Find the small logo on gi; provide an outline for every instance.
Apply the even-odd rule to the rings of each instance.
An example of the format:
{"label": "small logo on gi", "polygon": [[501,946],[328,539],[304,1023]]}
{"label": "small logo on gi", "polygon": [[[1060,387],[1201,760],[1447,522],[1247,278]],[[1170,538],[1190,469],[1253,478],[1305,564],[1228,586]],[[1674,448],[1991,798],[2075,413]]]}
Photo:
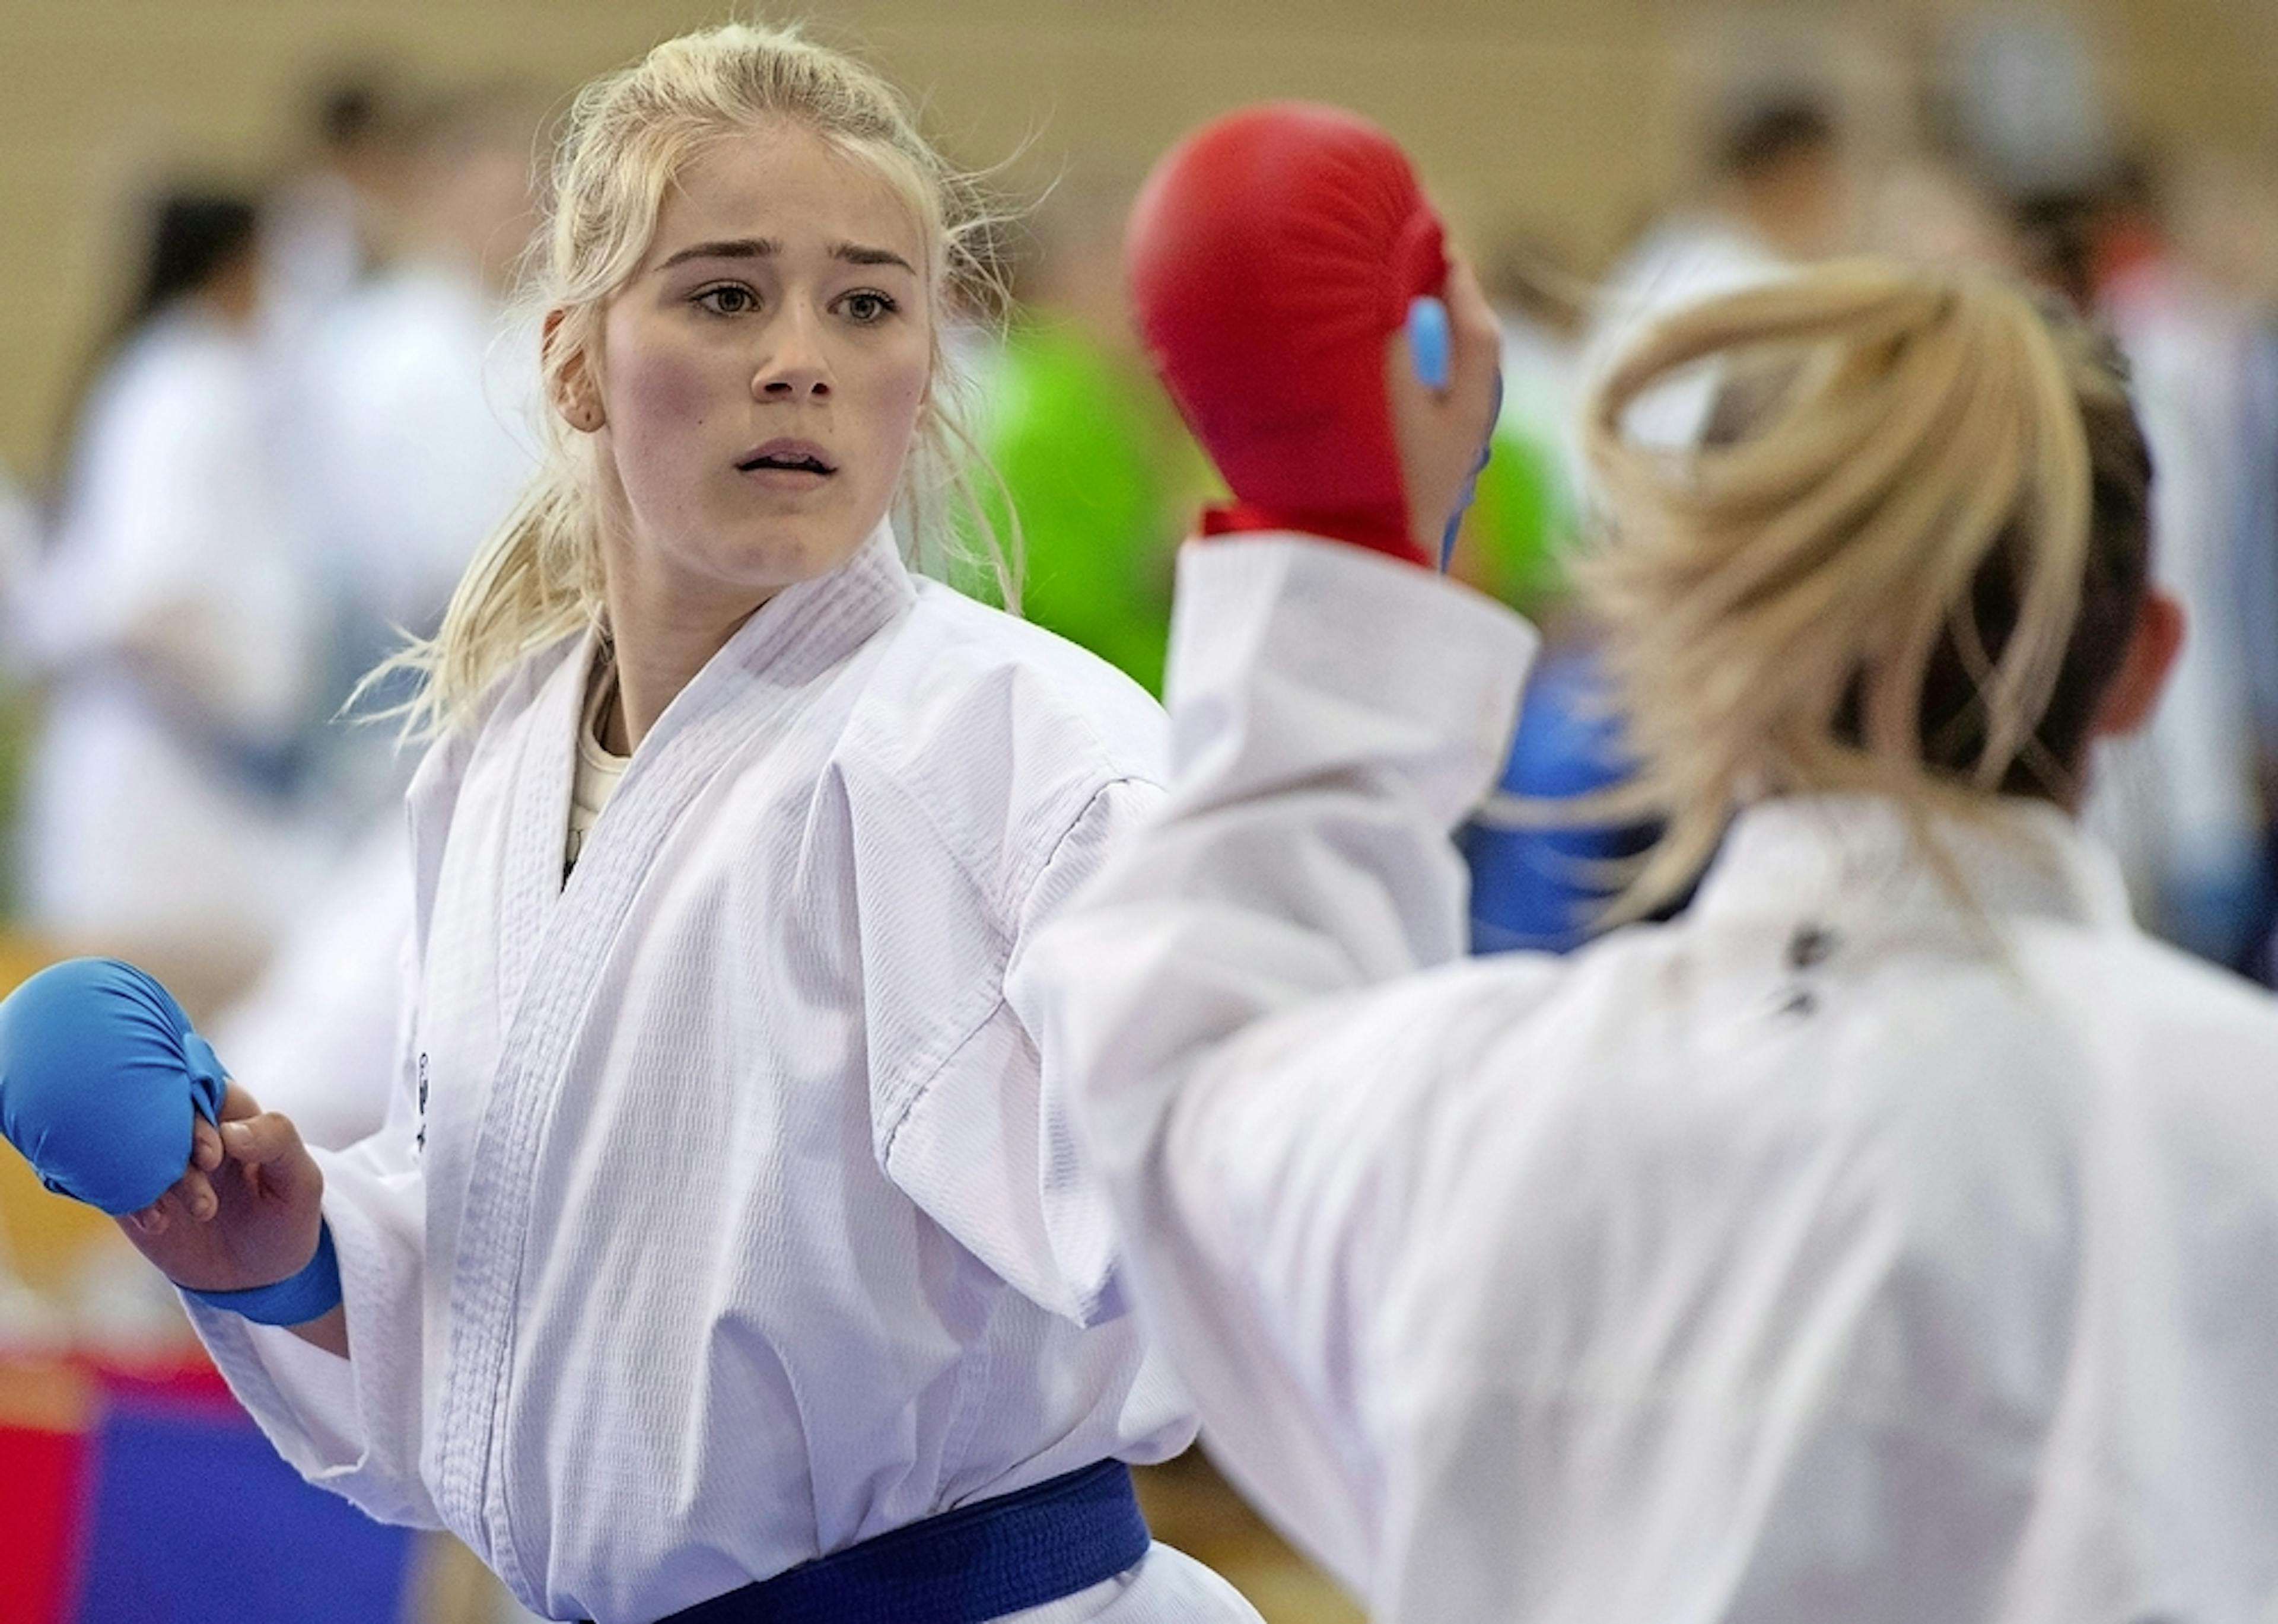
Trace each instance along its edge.
{"label": "small logo on gi", "polygon": [[419,1125],[416,1139],[417,1147],[424,1153],[426,1132],[429,1094],[429,1064],[427,1053],[422,1051],[417,1057],[417,1103]]}

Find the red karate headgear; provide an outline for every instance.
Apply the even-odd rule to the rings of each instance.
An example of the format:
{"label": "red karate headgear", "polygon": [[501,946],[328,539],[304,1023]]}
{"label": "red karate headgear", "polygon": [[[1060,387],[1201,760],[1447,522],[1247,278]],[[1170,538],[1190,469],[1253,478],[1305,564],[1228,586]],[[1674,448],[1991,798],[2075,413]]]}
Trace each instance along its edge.
{"label": "red karate headgear", "polygon": [[1441,293],[1447,272],[1442,229],[1398,145],[1371,122],[1334,106],[1284,102],[1239,111],[1202,127],[1161,160],[1135,202],[1126,248],[1135,320],[1158,374],[1240,503],[1206,516],[1208,530],[1290,529],[1339,538],[1420,560],[1426,554],[1412,537],[1385,386],[1385,346],[1416,297]]}

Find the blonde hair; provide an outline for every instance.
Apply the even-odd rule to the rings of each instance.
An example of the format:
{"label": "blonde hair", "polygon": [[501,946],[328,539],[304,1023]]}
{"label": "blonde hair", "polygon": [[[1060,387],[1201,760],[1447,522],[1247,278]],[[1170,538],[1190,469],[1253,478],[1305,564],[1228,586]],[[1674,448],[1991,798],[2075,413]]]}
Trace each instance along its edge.
{"label": "blonde hair", "polygon": [[[777,120],[793,122],[872,167],[908,202],[922,230],[933,337],[932,374],[895,503],[898,529],[918,568],[943,575],[963,543],[946,510],[966,508],[1009,607],[1018,608],[1015,566],[975,499],[967,468],[978,457],[964,423],[963,384],[945,348],[944,327],[952,308],[985,318],[1003,309],[1002,284],[984,247],[997,222],[979,177],[955,169],[927,141],[903,98],[872,69],[790,28],[732,22],[664,42],[636,64],[593,80],[577,95],[554,157],[545,221],[531,247],[524,300],[533,309],[562,313],[540,362],[549,400],[579,356],[594,362],[606,303],[635,272],[650,247],[665,189],[707,142]],[[465,720],[482,694],[519,659],[601,619],[601,514],[592,445],[545,409],[543,463],[512,513],[470,562],[433,639],[415,642],[366,681],[366,690],[397,669],[417,673],[422,687],[402,712],[409,732],[431,736]]]}
{"label": "blonde hair", "polygon": [[[1665,827],[1609,912],[1612,920],[1641,917],[1683,891],[1712,853],[1737,804],[1761,795],[1854,790],[1895,797],[1926,833],[1930,812],[1983,812],[1996,792],[2068,796],[2097,700],[2116,671],[2145,585],[2150,466],[2116,367],[2076,323],[2046,315],[2026,294],[1992,276],[1863,261],[1833,265],[1682,311],[1652,331],[1617,362],[1586,411],[1586,447],[1607,506],[1603,543],[1579,568],[1639,770],[1628,785],[1594,799],[1592,814],[1659,818]],[[1701,446],[1674,451],[1642,445],[1624,431],[1630,407],[1665,382],[1705,362],[1723,368],[1722,418]]]}

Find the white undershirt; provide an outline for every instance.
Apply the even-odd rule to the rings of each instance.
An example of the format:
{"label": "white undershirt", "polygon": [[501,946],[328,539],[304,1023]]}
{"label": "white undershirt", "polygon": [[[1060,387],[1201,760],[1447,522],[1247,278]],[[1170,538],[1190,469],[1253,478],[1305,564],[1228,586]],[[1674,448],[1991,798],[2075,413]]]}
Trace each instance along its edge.
{"label": "white undershirt", "polygon": [[609,752],[600,741],[601,721],[616,686],[613,663],[605,657],[596,662],[579,723],[563,872],[564,882],[577,863],[585,840],[614,793],[630,759]]}

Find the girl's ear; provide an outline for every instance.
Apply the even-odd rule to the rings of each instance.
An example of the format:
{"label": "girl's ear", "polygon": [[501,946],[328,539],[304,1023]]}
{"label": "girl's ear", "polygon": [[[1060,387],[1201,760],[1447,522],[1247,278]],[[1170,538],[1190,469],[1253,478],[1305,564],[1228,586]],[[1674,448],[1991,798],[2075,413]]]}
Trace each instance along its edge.
{"label": "girl's ear", "polygon": [[2186,632],[2184,612],[2178,599],[2155,586],[2148,591],[2138,614],[2121,667],[2103,697],[2092,730],[2097,736],[2124,736],[2146,725],[2163,692]]}
{"label": "girl's ear", "polygon": [[557,308],[546,313],[541,328],[541,369],[550,402],[563,421],[578,432],[593,433],[607,423],[599,388],[583,346],[565,355],[558,353],[558,346],[566,342],[558,336],[568,312]]}

